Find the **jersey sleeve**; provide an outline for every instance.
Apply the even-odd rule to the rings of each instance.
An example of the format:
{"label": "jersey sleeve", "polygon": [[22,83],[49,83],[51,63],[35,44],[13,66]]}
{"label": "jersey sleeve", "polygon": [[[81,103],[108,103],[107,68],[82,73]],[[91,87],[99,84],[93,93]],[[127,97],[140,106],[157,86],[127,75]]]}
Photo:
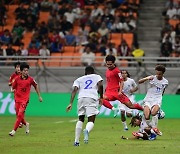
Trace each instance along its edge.
{"label": "jersey sleeve", "polygon": [[17,82],[18,78],[17,78],[13,80],[12,84],[12,88],[15,89],[16,89],[17,85]]}
{"label": "jersey sleeve", "polygon": [[9,79],[9,84],[11,87],[13,80],[14,82],[14,76],[16,75],[12,74]]}
{"label": "jersey sleeve", "polygon": [[31,78],[31,85],[33,85],[34,89],[37,85],[37,83],[34,78]]}
{"label": "jersey sleeve", "polygon": [[102,81],[103,81],[102,77],[99,75],[97,75],[97,82]]}
{"label": "jersey sleeve", "polygon": [[116,72],[118,76],[118,78],[120,82],[123,81],[123,78],[120,70],[118,69],[116,69]]}
{"label": "jersey sleeve", "polygon": [[73,84],[72,88],[76,87],[75,86],[79,88],[80,86],[78,79],[76,79]]}
{"label": "jersey sleeve", "polygon": [[133,78],[132,80],[132,85],[133,87],[137,87],[137,85],[135,81],[134,80]]}

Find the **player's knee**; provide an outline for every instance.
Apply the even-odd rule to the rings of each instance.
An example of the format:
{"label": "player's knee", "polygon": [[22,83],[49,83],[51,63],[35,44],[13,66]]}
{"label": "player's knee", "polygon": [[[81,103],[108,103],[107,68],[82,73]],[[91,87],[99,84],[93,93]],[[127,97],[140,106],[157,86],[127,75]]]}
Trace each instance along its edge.
{"label": "player's knee", "polygon": [[24,112],[19,112],[17,116],[19,117],[17,118],[23,118]]}
{"label": "player's knee", "polygon": [[144,115],[144,116],[146,120],[150,120],[150,116],[148,115]]}
{"label": "player's knee", "polygon": [[121,110],[121,115],[125,116],[125,111],[123,110]]}
{"label": "player's knee", "polygon": [[157,112],[152,112],[151,115],[153,116],[157,115]]}
{"label": "player's knee", "polygon": [[85,118],[85,117],[86,116],[83,115],[79,116],[79,121],[80,121],[84,122]]}

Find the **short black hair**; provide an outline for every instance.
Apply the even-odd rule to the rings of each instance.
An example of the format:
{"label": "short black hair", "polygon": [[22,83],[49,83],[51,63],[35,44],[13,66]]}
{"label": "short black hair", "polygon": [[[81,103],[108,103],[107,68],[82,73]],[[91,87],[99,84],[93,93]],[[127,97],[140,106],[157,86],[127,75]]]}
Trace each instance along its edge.
{"label": "short black hair", "polygon": [[91,66],[87,66],[85,69],[85,75],[90,74],[94,74],[94,68]]}
{"label": "short black hair", "polygon": [[14,63],[14,68],[16,68],[19,64],[19,67],[21,63],[19,61]]}
{"label": "short black hair", "polygon": [[165,66],[161,65],[157,65],[155,68],[156,71],[161,71],[164,75],[164,73],[166,70]]}
{"label": "short black hair", "polygon": [[29,69],[29,65],[27,63],[23,62],[22,64],[21,62],[20,69],[22,72],[24,68],[25,68]]}
{"label": "short black hair", "polygon": [[114,63],[116,59],[114,55],[107,55],[105,59],[106,63],[108,61],[112,61]]}

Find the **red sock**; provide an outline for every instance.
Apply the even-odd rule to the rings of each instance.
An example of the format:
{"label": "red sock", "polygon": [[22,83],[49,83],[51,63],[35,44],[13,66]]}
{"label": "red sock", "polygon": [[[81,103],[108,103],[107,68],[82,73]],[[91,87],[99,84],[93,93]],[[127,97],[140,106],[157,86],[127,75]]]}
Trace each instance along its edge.
{"label": "red sock", "polygon": [[137,104],[133,104],[134,108],[140,110],[144,111],[143,110],[143,107],[140,105],[136,103]]}
{"label": "red sock", "polygon": [[110,102],[104,99],[103,101],[103,105],[107,108],[112,109],[114,107],[109,103]]}
{"label": "red sock", "polygon": [[19,113],[14,126],[14,130],[16,131],[19,126],[19,125],[23,118],[23,113]]}

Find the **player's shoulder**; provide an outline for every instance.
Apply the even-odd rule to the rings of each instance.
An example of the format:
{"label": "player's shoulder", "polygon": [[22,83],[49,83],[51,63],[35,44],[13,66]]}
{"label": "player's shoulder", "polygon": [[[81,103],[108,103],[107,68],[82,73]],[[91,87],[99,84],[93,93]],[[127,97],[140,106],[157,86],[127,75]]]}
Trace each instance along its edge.
{"label": "player's shoulder", "polygon": [[117,72],[121,72],[119,68],[116,66],[113,70]]}
{"label": "player's shoulder", "polygon": [[164,77],[163,78],[163,82],[167,84],[168,84],[168,80]]}
{"label": "player's shoulder", "polygon": [[131,82],[134,82],[134,79],[128,77],[127,80]]}
{"label": "player's shoulder", "polygon": [[35,80],[32,76],[28,76],[28,80],[35,81]]}

